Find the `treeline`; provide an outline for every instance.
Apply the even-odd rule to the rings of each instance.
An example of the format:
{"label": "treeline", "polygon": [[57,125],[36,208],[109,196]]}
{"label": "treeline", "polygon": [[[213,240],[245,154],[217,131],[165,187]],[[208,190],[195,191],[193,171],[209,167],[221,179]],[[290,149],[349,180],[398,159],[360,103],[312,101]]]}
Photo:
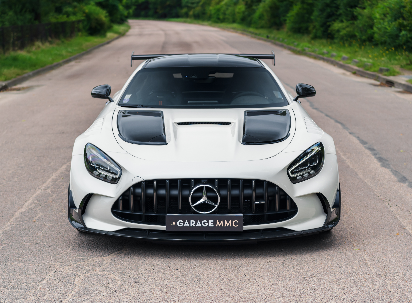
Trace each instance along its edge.
{"label": "treeline", "polygon": [[237,23],[256,28],[267,28],[284,29],[290,32],[309,35],[313,38],[332,39],[336,41],[368,43],[412,51],[412,0],[136,0],[132,14],[136,17],[169,18],[181,17],[223,23]]}
{"label": "treeline", "polygon": [[412,0],[17,0],[0,0],[0,26],[4,26],[78,20],[82,18],[84,30],[91,35],[104,34],[110,27],[112,23],[124,23],[128,17],[173,18],[180,17],[222,23],[236,23],[255,28],[267,28],[282,29],[294,33],[309,35],[313,38],[321,38],[344,42],[367,43],[412,51]]}
{"label": "treeline", "polygon": [[91,35],[98,35],[105,34],[113,23],[124,23],[134,10],[134,0],[0,0],[0,27],[16,25],[21,25],[68,21],[77,20],[83,20],[83,30]]}

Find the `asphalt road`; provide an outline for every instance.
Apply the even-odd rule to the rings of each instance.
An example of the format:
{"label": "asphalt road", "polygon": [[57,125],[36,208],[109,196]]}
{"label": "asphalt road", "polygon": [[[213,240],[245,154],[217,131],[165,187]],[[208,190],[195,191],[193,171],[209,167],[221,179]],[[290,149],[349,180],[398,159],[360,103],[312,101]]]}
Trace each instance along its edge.
{"label": "asphalt road", "polygon": [[[393,302],[412,301],[412,161],[412,96],[353,75],[322,62],[299,56],[270,44],[241,35],[203,26],[153,21],[130,21],[132,27],[127,35],[67,65],[21,84],[26,90],[0,93],[0,205],[0,302],[64,301],[71,302],[110,302],[114,301],[157,302],[169,301],[196,302],[267,302],[324,302]],[[330,233],[301,238],[264,243],[222,246],[184,245],[168,245],[114,237],[79,234],[67,221],[67,191],[72,146],[76,137],[88,128],[104,105],[104,101],[90,98],[90,91],[96,85],[108,83],[116,93],[134,69],[130,68],[130,54],[206,52],[249,53],[267,53],[274,49],[277,60],[274,70],[292,94],[297,82],[311,83],[317,90],[317,96],[301,102],[320,127],[333,136],[337,147],[343,203],[343,216],[339,225]]]}

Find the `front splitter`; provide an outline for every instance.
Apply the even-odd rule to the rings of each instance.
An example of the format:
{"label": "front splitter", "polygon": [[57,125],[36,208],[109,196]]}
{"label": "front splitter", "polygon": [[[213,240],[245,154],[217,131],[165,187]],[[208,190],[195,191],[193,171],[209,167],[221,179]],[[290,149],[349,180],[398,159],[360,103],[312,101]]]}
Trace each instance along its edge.
{"label": "front splitter", "polygon": [[137,229],[127,228],[112,232],[86,228],[77,222],[73,221],[69,218],[70,223],[79,231],[84,232],[107,235],[125,237],[155,241],[191,242],[228,242],[261,241],[265,241],[298,237],[312,235],[331,230],[334,227],[329,225],[318,228],[302,231],[295,231],[284,228],[250,230],[246,230],[242,232],[234,232],[230,233],[220,232],[169,232],[162,230]]}

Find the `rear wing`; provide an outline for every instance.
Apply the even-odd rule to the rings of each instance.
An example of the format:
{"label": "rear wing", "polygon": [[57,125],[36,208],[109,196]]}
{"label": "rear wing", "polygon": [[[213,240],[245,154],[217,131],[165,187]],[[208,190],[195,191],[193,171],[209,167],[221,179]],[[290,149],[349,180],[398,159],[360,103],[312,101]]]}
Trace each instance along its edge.
{"label": "rear wing", "polygon": [[[132,67],[133,60],[146,60],[160,57],[178,55],[195,55],[193,54],[156,54],[138,55],[134,55],[134,51],[131,56],[131,65]],[[247,57],[259,59],[273,59],[273,64],[275,67],[275,54],[273,50],[271,54],[224,54],[227,55],[231,55],[243,57]],[[208,54],[219,55],[216,53],[210,53]]]}

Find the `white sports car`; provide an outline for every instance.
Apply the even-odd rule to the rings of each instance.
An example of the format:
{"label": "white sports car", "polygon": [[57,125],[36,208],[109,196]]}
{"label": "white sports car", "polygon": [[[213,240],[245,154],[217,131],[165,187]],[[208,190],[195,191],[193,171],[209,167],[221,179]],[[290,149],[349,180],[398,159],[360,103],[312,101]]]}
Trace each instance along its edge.
{"label": "white sports car", "polygon": [[312,86],[304,84],[296,85],[297,95],[293,100],[271,69],[259,59],[275,59],[273,55],[235,54],[182,54],[178,55],[132,55],[132,60],[145,60],[134,72],[121,90],[111,98],[109,85],[96,86],[92,91],[92,97],[108,99],[106,105],[91,127],[77,138],[73,148],[68,199],[68,214],[70,223],[79,231],[157,240],[199,241],[265,240],[311,234],[331,230],[340,220],[341,201],[337,159],[333,139],[316,125],[300,105],[298,98],[314,96],[316,92]]}

